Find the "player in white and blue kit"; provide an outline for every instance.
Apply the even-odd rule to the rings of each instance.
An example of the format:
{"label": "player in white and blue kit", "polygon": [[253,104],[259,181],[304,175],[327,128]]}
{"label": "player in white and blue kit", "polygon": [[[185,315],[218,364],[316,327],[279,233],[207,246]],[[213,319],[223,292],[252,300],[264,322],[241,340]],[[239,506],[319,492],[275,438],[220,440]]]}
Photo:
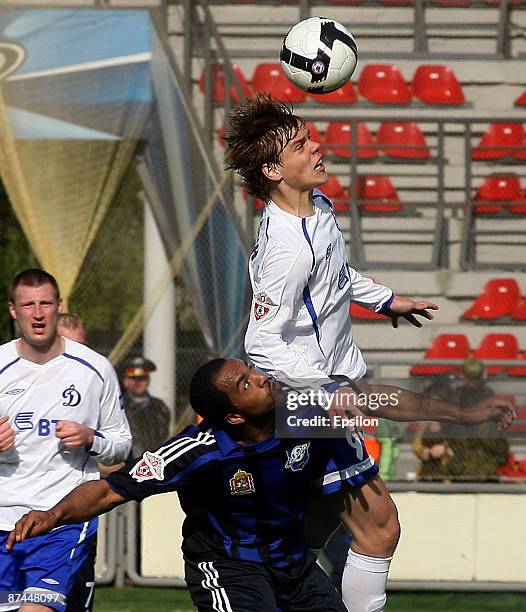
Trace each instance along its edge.
{"label": "player in white and blue kit", "polygon": [[57,335],[57,319],[61,304],[56,280],[43,270],[29,269],[15,276],[11,288],[9,309],[20,330],[20,338],[0,346],[0,590],[8,601],[0,601],[0,610],[12,610],[30,603],[39,605],[31,610],[64,610],[75,573],[82,564],[97,528],[96,520],[67,526],[30,542],[14,551],[5,551],[5,538],[18,519],[30,509],[45,510],[51,507],[67,493],[83,482],[100,478],[98,463],[110,465],[126,460],[131,448],[131,435],[121,402],[117,377],[110,363],[102,356],[83,345]]}
{"label": "player in white and blue kit", "polygon": [[[310,388],[323,386],[336,394],[336,405],[343,392],[337,381],[343,377],[357,390],[351,381],[361,378],[367,370],[363,358],[353,339],[349,308],[350,300],[391,317],[395,326],[400,315],[419,327],[415,314],[431,319],[430,309],[438,309],[435,304],[395,296],[390,289],[362,276],[349,266],[344,240],[336,221],[330,200],[317,189],[328,179],[318,143],[313,141],[303,119],[293,115],[290,108],[262,93],[234,109],[225,139],[227,166],[239,173],[244,187],[253,196],[266,202],[256,244],[250,258],[250,274],[253,292],[252,310],[245,340],[245,351],[256,366],[281,381]],[[399,525],[395,506],[380,478],[376,477],[350,493],[346,501],[349,512],[340,516],[354,536],[342,582],[343,600],[351,611],[376,612],[384,610],[387,573],[399,536]]]}

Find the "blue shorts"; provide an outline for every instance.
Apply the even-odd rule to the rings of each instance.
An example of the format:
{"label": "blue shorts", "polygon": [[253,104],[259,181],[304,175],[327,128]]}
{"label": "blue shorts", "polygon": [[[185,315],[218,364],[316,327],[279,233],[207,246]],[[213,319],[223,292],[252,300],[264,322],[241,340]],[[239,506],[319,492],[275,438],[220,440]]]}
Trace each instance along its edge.
{"label": "blue shorts", "polygon": [[341,490],[345,486],[358,487],[375,478],[380,470],[368,453],[361,432],[346,432],[346,438],[320,439],[312,439],[311,444],[311,454],[317,458],[319,464],[318,471],[312,484],[314,489],[325,495],[334,493]]}
{"label": "blue shorts", "polygon": [[66,598],[73,585],[75,575],[86,559],[97,531],[98,519],[94,518],[85,523],[66,525],[41,536],[37,536],[16,544],[9,552],[5,547],[9,532],[0,530],[0,612],[17,609],[25,603],[33,603],[43,605],[59,612],[64,612],[66,608]]}

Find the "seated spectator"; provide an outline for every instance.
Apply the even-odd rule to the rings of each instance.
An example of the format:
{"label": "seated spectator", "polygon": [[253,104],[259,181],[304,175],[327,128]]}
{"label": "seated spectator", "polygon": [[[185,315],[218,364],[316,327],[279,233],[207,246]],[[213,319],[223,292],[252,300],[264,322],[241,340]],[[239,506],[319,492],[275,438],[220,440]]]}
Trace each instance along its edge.
{"label": "seated spectator", "polygon": [[[422,479],[445,479],[478,482],[498,480],[499,476],[497,468],[506,464],[510,445],[502,435],[498,435],[493,424],[486,423],[472,427],[451,424],[445,425],[436,424],[425,425],[413,443],[413,450],[423,463],[417,469]],[[427,394],[433,397],[454,403],[464,408],[496,394],[484,380],[484,367],[481,361],[470,359],[463,363],[459,378],[450,375],[435,382],[428,388]]]}
{"label": "seated spectator", "polygon": [[430,481],[448,481],[450,477],[448,469],[448,462],[452,454],[452,450],[444,436],[441,424],[432,422],[424,425],[416,436],[412,446],[414,454],[422,461],[417,467],[416,472],[417,480]]}

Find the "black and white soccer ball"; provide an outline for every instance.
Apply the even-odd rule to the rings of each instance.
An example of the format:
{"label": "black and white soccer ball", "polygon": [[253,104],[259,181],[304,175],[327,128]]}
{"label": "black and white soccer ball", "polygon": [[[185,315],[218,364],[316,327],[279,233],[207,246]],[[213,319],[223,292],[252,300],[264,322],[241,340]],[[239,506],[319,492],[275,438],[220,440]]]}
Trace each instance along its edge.
{"label": "black and white soccer ball", "polygon": [[289,80],[304,91],[315,94],[324,94],[338,89],[350,79],[357,65],[357,45],[351,33],[341,24],[333,20],[323,17],[312,17],[301,21],[291,28],[284,39],[280,55],[281,66]]}

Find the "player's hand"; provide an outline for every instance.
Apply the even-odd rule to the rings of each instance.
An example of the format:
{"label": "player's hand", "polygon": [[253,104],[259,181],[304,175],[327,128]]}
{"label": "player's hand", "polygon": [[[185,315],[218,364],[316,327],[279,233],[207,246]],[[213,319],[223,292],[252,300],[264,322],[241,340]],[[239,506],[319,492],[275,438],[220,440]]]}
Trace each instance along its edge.
{"label": "player's hand", "polygon": [[13,448],[15,443],[15,432],[8,420],[8,416],[4,416],[0,418],[0,452],[5,452]]}
{"label": "player's hand", "polygon": [[472,406],[462,409],[461,418],[464,423],[474,425],[492,421],[496,423],[496,427],[497,431],[506,431],[517,417],[517,411],[515,406],[507,399],[496,397],[491,397]]}
{"label": "player's hand", "polygon": [[437,310],[440,308],[436,304],[426,301],[415,301],[410,298],[395,296],[387,314],[391,318],[393,327],[398,329],[398,318],[403,317],[413,325],[420,328],[424,324],[414,316],[417,315],[429,320],[434,319],[433,314],[428,310]]}
{"label": "player's hand", "polygon": [[86,447],[91,448],[94,436],[94,430],[84,425],[74,421],[59,421],[56,428],[56,437],[62,440],[65,448],[79,448]]}
{"label": "player's hand", "polygon": [[6,544],[6,550],[11,550],[15,543],[21,542],[27,538],[36,536],[50,531],[57,525],[57,519],[51,511],[30,511],[17,521],[14,528],[9,535]]}

